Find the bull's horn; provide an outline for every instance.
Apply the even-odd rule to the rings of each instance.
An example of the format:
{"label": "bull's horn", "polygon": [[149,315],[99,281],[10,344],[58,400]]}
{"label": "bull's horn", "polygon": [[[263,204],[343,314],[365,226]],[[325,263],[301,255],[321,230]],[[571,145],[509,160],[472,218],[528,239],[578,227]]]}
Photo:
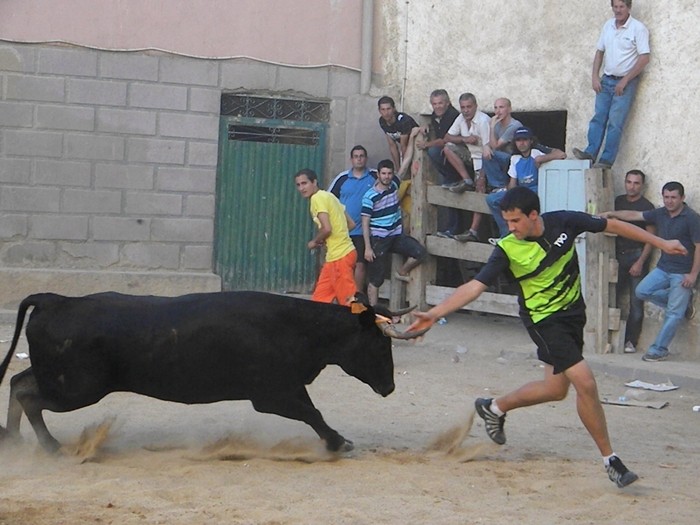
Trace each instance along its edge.
{"label": "bull's horn", "polygon": [[376,313],[388,318],[399,317],[410,312],[418,306],[410,306],[395,312],[390,310],[382,305],[374,305],[374,309]]}
{"label": "bull's horn", "polygon": [[393,312],[394,311],[391,312],[392,316],[392,317],[396,317],[404,315],[416,309],[417,305],[413,305],[415,306],[410,306],[400,310]]}
{"label": "bull's horn", "polygon": [[384,335],[392,338],[405,340],[418,338],[426,333],[430,328],[426,328],[421,330],[416,331],[398,332],[395,327],[391,323],[387,322],[379,322],[378,325]]}

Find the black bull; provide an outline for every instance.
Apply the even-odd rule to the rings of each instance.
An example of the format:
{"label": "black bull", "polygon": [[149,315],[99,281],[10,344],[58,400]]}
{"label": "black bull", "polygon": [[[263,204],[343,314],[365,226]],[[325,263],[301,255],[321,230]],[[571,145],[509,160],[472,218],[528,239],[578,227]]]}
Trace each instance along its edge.
{"label": "black bull", "polygon": [[[80,297],[67,297],[48,293],[31,295],[20,303],[11,349],[0,366],[0,383],[15,350],[28,308],[33,307],[26,328],[31,367],[12,377],[6,431],[0,427],[0,433],[18,438],[22,413],[26,414],[43,448],[54,452],[61,446],[46,427],[41,411],[66,412],[92,405],[111,392],[123,391],[186,404],[209,403],[225,400],[250,400],[257,411],[302,421],[311,426],[332,451],[352,448],[352,443],[328,426],[305,390],[325,366],[333,363],[372,388],[377,393],[387,397],[394,389],[392,346],[385,322],[378,322],[374,310],[360,305],[361,313],[353,313],[350,308],[260,292],[228,292],[186,295],[179,297],[132,296],[109,292]],[[397,334],[390,326],[389,335],[407,339],[421,334]]]}

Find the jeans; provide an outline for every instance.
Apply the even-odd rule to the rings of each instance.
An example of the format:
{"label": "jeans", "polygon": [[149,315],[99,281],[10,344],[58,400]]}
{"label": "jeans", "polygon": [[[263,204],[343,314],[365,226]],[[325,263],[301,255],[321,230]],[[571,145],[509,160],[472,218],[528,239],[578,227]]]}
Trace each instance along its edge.
{"label": "jeans", "polygon": [[638,84],[639,76],[628,83],[621,96],[617,96],[614,92],[619,80],[604,74],[601,80],[601,92],[596,94],[595,103],[595,113],[589,124],[588,135],[588,145],[585,150],[596,160],[605,136],[605,146],[599,160],[606,163],[613,164],[617,155],[624,125],[634,99]]}
{"label": "jeans", "polygon": [[[443,147],[437,146],[433,146],[428,148],[427,152],[430,159],[440,176],[440,184],[460,182],[462,179],[454,168],[446,160],[443,153]],[[439,228],[440,231],[447,231],[453,234],[459,233],[460,210],[448,207],[441,207],[442,213],[440,213],[439,221],[441,224]]]}
{"label": "jeans", "polygon": [[623,291],[629,292],[629,312],[627,320],[625,335],[625,342],[630,342],[636,347],[642,330],[644,315],[644,301],[638,297],[635,292],[636,288],[648,272],[648,261],[644,264],[641,275],[634,277],[629,274],[630,267],[639,259],[642,252],[642,248],[637,250],[630,250],[618,255],[617,258],[619,264],[617,289],[618,299]]}
{"label": "jeans", "polygon": [[691,296],[691,288],[683,288],[682,283],[685,274],[669,273],[654,267],[636,288],[636,294],[638,298],[651,302],[665,309],[664,322],[654,342],[649,348],[647,353],[651,355],[664,356],[668,354],[668,347],[676,333],[679,323],[683,320],[686,309]]}
{"label": "jeans", "polygon": [[506,222],[503,218],[501,210],[499,205],[505,194],[506,187],[486,195],[486,202],[497,225],[499,230],[500,238],[505,237],[509,232],[509,230]]}
{"label": "jeans", "polygon": [[492,158],[490,159],[482,158],[482,171],[485,173],[488,186],[496,188],[506,187],[509,181],[509,176],[507,172],[510,164],[510,154],[503,151],[497,150],[492,152]]}

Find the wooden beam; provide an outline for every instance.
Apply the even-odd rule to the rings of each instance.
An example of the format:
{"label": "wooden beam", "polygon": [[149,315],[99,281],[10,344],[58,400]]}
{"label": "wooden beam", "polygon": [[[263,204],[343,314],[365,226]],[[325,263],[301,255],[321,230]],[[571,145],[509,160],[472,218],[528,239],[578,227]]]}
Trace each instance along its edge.
{"label": "wooden beam", "polygon": [[[489,292],[484,292],[479,298],[468,305],[462,308],[462,310],[478,311],[483,312],[499,314],[508,316],[517,317],[519,312],[518,299],[515,295],[500,294]],[[435,305],[441,302],[454,292],[455,288],[430,285],[426,285],[426,302],[431,305]]]}
{"label": "wooden beam", "polygon": [[441,238],[434,235],[430,235],[426,237],[425,245],[431,255],[479,262],[484,263],[489,259],[494,247],[487,243],[473,242],[462,243],[452,239]]}
{"label": "wooden beam", "polygon": [[465,192],[461,194],[457,194],[449,191],[441,186],[431,185],[427,187],[427,195],[428,203],[440,206],[450,207],[465,210],[469,210],[483,213],[490,214],[490,210],[485,200],[485,194],[477,193],[470,191]]}

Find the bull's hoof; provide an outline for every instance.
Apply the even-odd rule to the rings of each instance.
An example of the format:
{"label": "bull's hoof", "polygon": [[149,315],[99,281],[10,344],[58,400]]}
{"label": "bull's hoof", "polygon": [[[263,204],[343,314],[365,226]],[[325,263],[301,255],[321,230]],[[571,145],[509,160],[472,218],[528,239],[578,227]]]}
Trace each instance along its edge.
{"label": "bull's hoof", "polygon": [[340,453],[349,452],[354,449],[354,445],[352,441],[346,439],[339,435],[339,439],[332,441],[334,442],[327,441],[327,450],[334,453]]}

